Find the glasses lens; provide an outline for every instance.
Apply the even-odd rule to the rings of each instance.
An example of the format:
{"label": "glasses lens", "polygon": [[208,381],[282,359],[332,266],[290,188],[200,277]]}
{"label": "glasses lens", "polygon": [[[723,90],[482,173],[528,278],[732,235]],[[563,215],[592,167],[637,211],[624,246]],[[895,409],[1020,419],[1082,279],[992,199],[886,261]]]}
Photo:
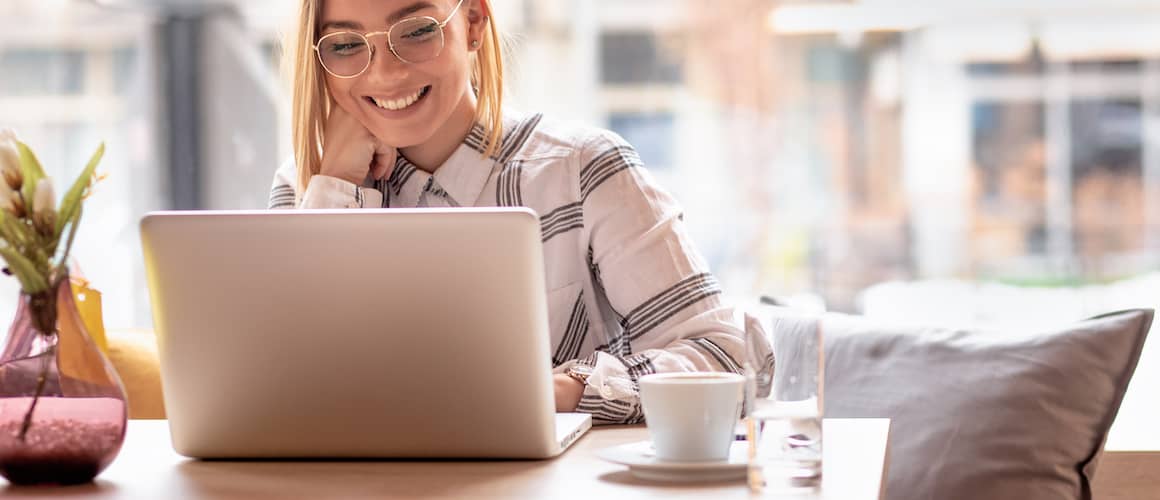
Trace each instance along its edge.
{"label": "glasses lens", "polygon": [[442,30],[437,21],[428,17],[404,19],[393,26],[390,32],[391,46],[397,56],[406,61],[414,63],[426,61],[435,58],[440,52],[444,43]]}
{"label": "glasses lens", "polygon": [[371,55],[367,40],[359,34],[342,32],[328,35],[320,40],[318,50],[321,62],[326,69],[332,73],[341,76],[354,76],[359,74],[368,66]]}

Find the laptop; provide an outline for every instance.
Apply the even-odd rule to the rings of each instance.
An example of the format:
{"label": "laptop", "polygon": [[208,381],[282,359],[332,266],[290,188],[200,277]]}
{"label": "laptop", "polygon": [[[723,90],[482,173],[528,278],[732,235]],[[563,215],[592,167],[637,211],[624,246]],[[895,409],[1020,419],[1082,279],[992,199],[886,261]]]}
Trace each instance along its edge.
{"label": "laptop", "polygon": [[474,458],[535,459],[557,456],[592,426],[589,414],[555,414],[540,228],[537,214],[525,208],[154,212],[143,217],[140,228],[173,448],[184,456],[200,458]]}

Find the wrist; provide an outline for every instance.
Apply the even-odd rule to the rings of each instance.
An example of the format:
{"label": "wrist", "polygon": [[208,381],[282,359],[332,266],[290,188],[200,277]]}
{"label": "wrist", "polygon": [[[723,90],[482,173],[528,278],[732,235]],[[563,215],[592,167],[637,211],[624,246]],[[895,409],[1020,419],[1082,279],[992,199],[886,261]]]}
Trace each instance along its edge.
{"label": "wrist", "polygon": [[354,179],[351,174],[324,161],[320,167],[318,175],[335,178],[360,186],[364,178]]}
{"label": "wrist", "polygon": [[593,372],[593,368],[587,364],[575,363],[564,372],[567,376],[579,382],[582,386],[587,384],[589,378]]}
{"label": "wrist", "polygon": [[357,181],[347,176],[345,176],[335,173],[330,173],[325,171],[321,171],[318,175],[328,177],[359,186],[361,185],[361,180]]}
{"label": "wrist", "polygon": [[581,401],[586,385],[580,381],[565,374],[557,374],[554,378],[556,406],[556,411],[569,412],[575,411]]}

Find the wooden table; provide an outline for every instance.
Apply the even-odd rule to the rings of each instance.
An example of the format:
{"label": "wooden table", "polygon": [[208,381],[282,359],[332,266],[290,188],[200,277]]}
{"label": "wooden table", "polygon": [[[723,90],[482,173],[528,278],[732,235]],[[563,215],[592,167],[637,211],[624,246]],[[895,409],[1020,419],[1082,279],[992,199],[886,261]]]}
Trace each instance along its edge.
{"label": "wooden table", "polygon": [[[594,455],[602,448],[647,439],[647,430],[640,426],[599,428],[591,431],[560,458],[541,461],[331,461],[268,461],[234,462],[189,460],[176,454],[170,446],[167,421],[131,420],[126,442],[118,459],[92,484],[68,487],[14,487],[0,479],[0,498],[141,499],[178,500],[184,499],[383,498],[586,498],[602,500],[621,498],[750,498],[743,482],[684,485],[644,482],[633,477],[624,467],[601,460]],[[882,498],[889,431],[888,419],[827,419],[824,423],[824,474],[822,490],[811,498],[853,500]]]}
{"label": "wooden table", "polygon": [[[1132,405],[1124,404],[1110,430],[1103,455],[1098,465],[1093,486],[1094,497],[1103,500],[1135,500],[1160,497],[1160,435],[1155,428],[1156,416],[1160,414],[1160,403],[1154,398],[1140,398]],[[1134,378],[1133,383],[1154,389],[1156,384],[1151,378]]]}

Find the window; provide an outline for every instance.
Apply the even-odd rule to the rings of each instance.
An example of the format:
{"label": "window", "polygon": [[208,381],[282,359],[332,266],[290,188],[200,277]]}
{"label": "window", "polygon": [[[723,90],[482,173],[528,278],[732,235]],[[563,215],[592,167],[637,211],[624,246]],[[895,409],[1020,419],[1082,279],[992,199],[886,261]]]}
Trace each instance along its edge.
{"label": "window", "polygon": [[[140,13],[82,5],[70,6],[68,19],[52,17],[49,9],[45,15],[9,15],[5,10],[26,8],[34,2],[17,1],[0,7],[0,92],[0,128],[14,128],[22,140],[34,147],[48,175],[56,179],[58,191],[74,180],[100,142],[106,143],[106,153],[98,170],[107,175],[86,203],[83,223],[77,234],[73,255],[81,271],[102,294],[105,324],[110,328],[145,327],[151,325],[137,225],[140,216],[148,211],[164,208],[161,191],[162,168],[155,157],[150,86],[143,78],[141,50],[148,31]],[[0,317],[10,318],[14,314],[19,285],[13,278],[0,278]],[[51,25],[31,48],[3,35]],[[59,40],[48,34],[58,32],[77,38]],[[86,31],[90,26],[101,26],[100,30]]]}
{"label": "window", "polygon": [[1042,255],[1046,250],[1046,183],[1044,106],[1037,102],[984,102],[974,104],[972,114],[972,126],[974,163],[970,238],[973,261],[993,263],[1029,255]]}
{"label": "window", "polygon": [[650,32],[610,32],[600,35],[601,75],[604,84],[616,84],[679,83],[682,79],[682,66],[679,54],[679,47],[674,38],[665,38]]}
{"label": "window", "polygon": [[[1028,9],[1028,20],[1004,20],[1018,28],[998,31],[969,24],[996,11],[961,3],[964,20],[948,18],[919,30],[899,30],[895,24],[852,36],[838,18],[816,17],[806,29],[769,24],[780,2],[699,2],[679,0],[598,0],[584,8],[556,0],[506,0],[495,5],[501,26],[516,42],[508,62],[506,103],[589,125],[602,125],[624,136],[686,209],[686,222],[727,292],[738,296],[810,294],[831,309],[858,312],[864,291],[890,280],[958,279],[1082,283],[1139,275],[1160,268],[1160,157],[1156,129],[1160,119],[1160,59],[1134,36],[1112,36],[1121,26],[1092,18],[1090,27],[1067,28],[1050,9]],[[83,2],[69,5],[69,15],[47,15],[36,0],[0,2],[0,127],[15,127],[41,151],[55,176],[72,176],[98,140],[109,142],[108,180],[98,188],[77,248],[82,267],[106,293],[106,319],[111,327],[148,326],[150,320],[135,225],[141,213],[169,204],[163,133],[169,127],[154,103],[165,103],[164,82],[152,59],[166,54],[155,38],[165,30],[165,9],[109,9]],[[198,70],[202,83],[199,188],[212,208],[254,208],[264,201],[272,171],[289,156],[288,98],[278,80],[278,20],[292,13],[292,2],[247,2],[240,19],[205,16],[201,55],[214,63]],[[48,34],[32,43],[13,44],[20,26]],[[44,27],[64,23],[73,38],[57,40]],[[13,307],[10,293],[0,296],[0,310]],[[1108,15],[1131,13],[1108,5]]]}
{"label": "window", "polygon": [[79,50],[71,49],[36,48],[14,48],[6,49],[0,45],[0,95],[16,96],[43,95],[73,95],[81,93],[85,75],[85,53]]}
{"label": "window", "polygon": [[114,90],[117,95],[125,95],[129,93],[133,84],[138,82],[140,78],[140,74],[138,70],[140,66],[140,52],[136,46],[124,46],[113,51],[113,64]]}
{"label": "window", "polygon": [[841,47],[837,43],[828,41],[820,42],[811,43],[806,54],[806,66],[810,82],[840,82],[847,81],[857,78],[864,61],[859,58],[857,52]]}
{"label": "window", "polygon": [[1143,109],[1140,100],[1108,99],[1081,99],[1070,102],[1071,186],[1076,251],[1087,274],[1102,275],[1116,274],[1124,266],[1117,264],[1144,250],[1148,231],[1145,209],[1145,192],[1143,178]]}
{"label": "window", "polygon": [[609,128],[620,135],[637,149],[645,166],[651,169],[660,170],[668,169],[673,165],[674,137],[674,124],[675,118],[671,112],[615,112],[610,114],[609,121]]}

